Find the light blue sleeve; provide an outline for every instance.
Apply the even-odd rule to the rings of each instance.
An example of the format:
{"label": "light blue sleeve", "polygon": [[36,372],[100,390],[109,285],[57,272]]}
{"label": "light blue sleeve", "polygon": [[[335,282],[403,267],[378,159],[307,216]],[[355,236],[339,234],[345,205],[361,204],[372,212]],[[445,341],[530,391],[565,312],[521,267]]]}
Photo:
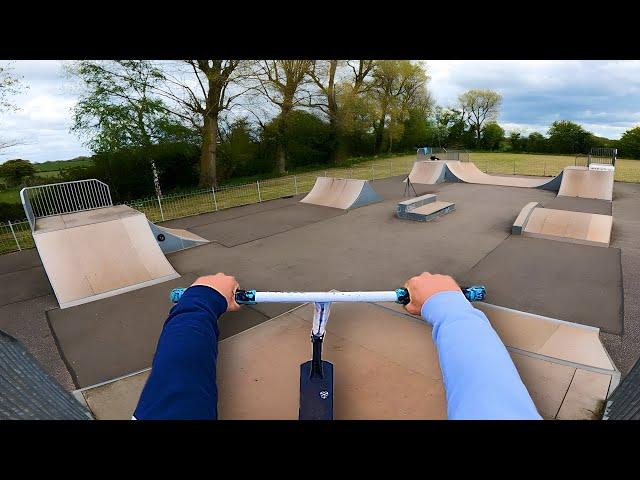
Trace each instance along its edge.
{"label": "light blue sleeve", "polygon": [[541,419],[531,398],[516,369],[510,356],[501,340],[490,324],[484,313],[474,308],[467,300],[461,292],[440,292],[430,298],[423,306],[421,311],[423,319],[433,326],[433,338],[437,348],[447,397],[448,419]]}

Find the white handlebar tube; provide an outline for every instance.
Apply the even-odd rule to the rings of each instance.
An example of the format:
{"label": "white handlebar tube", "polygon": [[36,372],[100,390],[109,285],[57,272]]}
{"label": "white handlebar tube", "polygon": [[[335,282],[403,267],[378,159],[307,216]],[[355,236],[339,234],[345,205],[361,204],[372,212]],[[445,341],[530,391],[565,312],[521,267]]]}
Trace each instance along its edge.
{"label": "white handlebar tube", "polygon": [[394,291],[379,291],[357,292],[341,292],[337,291],[325,292],[265,292],[255,291],[255,303],[275,303],[279,302],[286,303],[303,303],[310,302],[319,303],[342,302],[398,302],[398,294]]}

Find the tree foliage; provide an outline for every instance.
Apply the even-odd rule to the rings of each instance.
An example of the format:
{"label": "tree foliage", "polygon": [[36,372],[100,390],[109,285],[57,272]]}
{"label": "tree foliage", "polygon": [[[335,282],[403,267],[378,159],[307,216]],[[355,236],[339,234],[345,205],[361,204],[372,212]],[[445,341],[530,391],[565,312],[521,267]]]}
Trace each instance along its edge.
{"label": "tree foliage", "polygon": [[619,141],[618,140],[619,155],[629,158],[640,159],[640,126],[633,128],[628,130],[623,133]]}
{"label": "tree foliage", "polygon": [[[14,102],[12,97],[21,92],[25,86],[21,83],[21,79],[13,72],[11,67],[9,64],[4,66],[0,65],[0,113],[4,111],[17,110],[18,108]],[[0,138],[0,151],[20,144],[23,141],[12,139]]]}
{"label": "tree foliage", "polygon": [[82,92],[74,109],[74,122],[72,130],[86,139],[86,144],[94,153],[108,153],[132,147],[146,147],[163,142],[188,141],[197,141],[197,133],[177,121],[176,117],[171,115],[164,101],[153,92],[164,79],[163,73],[151,62],[143,60],[118,60],[114,61],[81,61],[71,65],[68,70],[82,82]]}
{"label": "tree foliage", "polygon": [[494,122],[489,122],[484,125],[482,132],[481,144],[484,149],[491,150],[498,150],[505,138],[505,131],[498,123]]}
{"label": "tree foliage", "polygon": [[588,153],[589,149],[593,144],[592,134],[587,131],[580,125],[571,121],[566,120],[554,121],[548,131],[548,141],[551,153]]}
{"label": "tree foliage", "polygon": [[469,126],[475,133],[476,143],[479,146],[481,142],[482,130],[485,122],[496,121],[498,114],[500,105],[502,101],[502,96],[497,92],[486,89],[472,89],[465,92],[458,97],[459,104],[462,111],[462,115]]}
{"label": "tree foliage", "polygon": [[12,187],[20,185],[28,178],[32,177],[36,173],[36,169],[29,161],[21,159],[16,159],[12,160],[9,160],[0,165],[0,176],[6,179],[8,186]]}

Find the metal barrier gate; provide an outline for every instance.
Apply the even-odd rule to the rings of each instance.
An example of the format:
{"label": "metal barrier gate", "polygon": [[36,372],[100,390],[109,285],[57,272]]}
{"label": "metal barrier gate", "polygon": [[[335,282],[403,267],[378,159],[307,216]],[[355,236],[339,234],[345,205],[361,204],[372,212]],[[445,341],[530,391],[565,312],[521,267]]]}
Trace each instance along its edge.
{"label": "metal barrier gate", "polygon": [[595,163],[615,166],[615,163],[617,155],[617,148],[601,147],[592,147],[589,153],[588,157],[588,164]]}
{"label": "metal barrier gate", "polygon": [[110,190],[108,185],[96,179],[83,180],[36,186],[23,188],[20,192],[20,198],[32,231],[35,230],[36,219],[56,215],[72,213],[100,208],[113,206]]}

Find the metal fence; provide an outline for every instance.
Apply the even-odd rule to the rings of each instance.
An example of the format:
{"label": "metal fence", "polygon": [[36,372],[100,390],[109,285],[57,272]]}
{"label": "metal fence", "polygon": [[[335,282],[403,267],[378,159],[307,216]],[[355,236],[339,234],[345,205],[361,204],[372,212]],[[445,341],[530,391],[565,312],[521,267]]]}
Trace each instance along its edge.
{"label": "metal fence", "polygon": [[346,168],[334,168],[323,171],[258,181],[254,183],[199,190],[126,202],[128,206],[143,212],[152,222],[160,222],[183,217],[216,211],[233,207],[256,203],[309,192],[313,186],[318,176],[328,176],[338,178],[345,178],[369,180],[381,179],[397,175],[407,174],[412,168],[413,158],[401,158],[373,162]]}
{"label": "metal fence", "polygon": [[436,147],[423,147],[418,149],[417,148],[416,159],[418,161],[429,160],[433,156],[437,157],[440,160],[459,161],[466,162],[470,161],[470,154],[465,150],[448,149]]}
{"label": "metal fence", "polygon": [[35,219],[55,215],[65,214],[105,207],[113,205],[108,185],[96,179],[83,180],[57,183],[23,188],[20,192],[20,197],[32,231],[35,227]]}
{"label": "metal fence", "polygon": [[617,148],[601,147],[592,147],[588,156],[589,158],[589,164],[592,163],[615,165],[617,154]]}
{"label": "metal fence", "polygon": [[[318,176],[326,176],[370,180],[375,180],[409,173],[415,160],[410,157],[401,157],[358,164],[352,167],[327,169],[328,170],[258,181],[253,183],[198,190],[125,202],[129,206],[144,213],[151,222],[159,222],[246,205],[309,192]],[[78,182],[69,182],[25,189],[24,200],[32,209],[28,219],[15,222],[0,223],[0,254],[35,247],[31,231],[36,219],[48,215],[68,213],[112,205],[107,185],[100,182],[107,190],[99,196],[87,196],[87,193],[96,192],[95,184],[87,185],[82,182],[99,182],[95,180]],[[61,196],[65,190],[73,201],[63,201]]]}

